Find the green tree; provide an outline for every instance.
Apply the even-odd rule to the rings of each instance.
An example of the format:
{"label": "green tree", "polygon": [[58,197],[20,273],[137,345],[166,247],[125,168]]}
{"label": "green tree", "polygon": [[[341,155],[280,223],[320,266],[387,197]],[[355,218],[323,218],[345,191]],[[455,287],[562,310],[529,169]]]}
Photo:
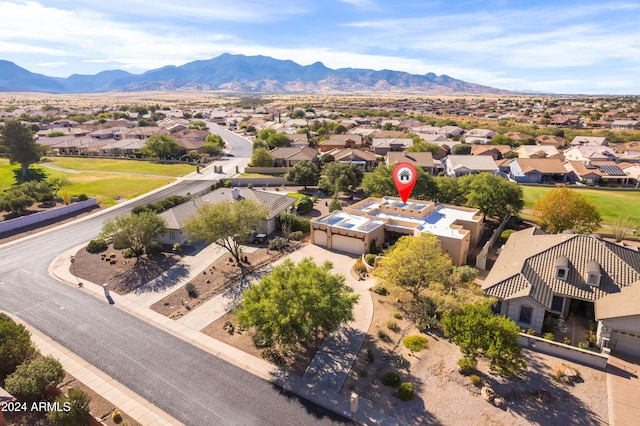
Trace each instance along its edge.
{"label": "green tree", "polygon": [[435,235],[422,233],[418,236],[402,236],[383,258],[379,260],[378,267],[374,270],[374,274],[383,280],[410,290],[417,301],[420,297],[422,290],[436,283],[446,283],[448,275],[452,267],[452,262],[449,256],[443,252]]}
{"label": "green tree", "polygon": [[508,145],[514,147],[519,145],[519,143],[515,140],[507,136],[503,135],[498,135],[494,137],[493,137],[490,142],[491,145]]}
{"label": "green tree", "polygon": [[451,154],[456,155],[470,155],[471,153],[471,144],[462,143],[461,144],[457,144],[452,147],[451,150]]}
{"label": "green tree", "polygon": [[361,166],[351,163],[329,163],[324,166],[322,170],[323,175],[318,186],[325,190],[339,192],[349,192],[353,191],[361,184],[364,174]]}
{"label": "green tree", "polygon": [[320,162],[324,165],[329,163],[333,163],[335,160],[334,156],[333,155],[328,153],[325,153],[320,156]]}
{"label": "green tree", "polygon": [[156,243],[158,238],[166,229],[166,225],[163,219],[156,213],[152,211],[144,211],[137,214],[131,214],[116,217],[105,222],[102,228],[101,237],[106,239],[111,238],[115,246],[130,249],[138,259],[144,253],[146,248]]}
{"label": "green tree", "polygon": [[30,334],[22,324],[15,323],[11,318],[4,314],[0,313],[0,376],[4,376],[13,372],[17,366],[30,359],[35,353],[35,348],[30,339]]}
{"label": "green tree", "polygon": [[342,206],[338,198],[338,193],[336,192],[333,196],[331,201],[328,207],[328,211],[331,212],[338,210],[342,210]]}
{"label": "green tree", "polygon": [[576,191],[563,187],[558,187],[549,191],[539,200],[532,206],[533,214],[537,217],[537,221],[541,228],[550,233],[559,233],[568,229],[574,229],[580,232],[586,233],[593,232],[600,227],[601,217],[595,206]]}
{"label": "green tree", "polygon": [[58,192],[62,187],[70,185],[70,184],[69,180],[63,177],[53,177],[47,179],[47,182],[54,197],[56,197],[58,193]]}
{"label": "green tree", "polygon": [[453,340],[460,348],[463,355],[474,362],[481,356],[490,362],[490,368],[502,375],[519,374],[526,366],[518,340],[520,328],[513,320],[503,316],[497,316],[492,313],[490,303],[486,301],[482,303],[467,304],[462,308],[462,312],[446,314],[442,319],[442,323],[445,335]]}
{"label": "green tree", "polygon": [[316,185],[318,182],[320,172],[315,163],[308,161],[303,161],[295,164],[293,166],[286,175],[285,179],[296,184],[303,185],[305,189],[310,185]]}
{"label": "green tree", "polygon": [[[393,180],[393,172],[395,165],[388,165],[381,164],[376,167],[373,172],[366,174],[362,181],[362,187],[366,195],[376,197],[391,196],[400,197]],[[420,168],[417,168],[417,180],[411,195],[412,199],[426,200],[434,198],[437,192],[437,187],[434,179]]]}
{"label": "green tree", "polygon": [[464,204],[465,199],[464,194],[458,183],[458,179],[447,176],[436,176],[434,179],[436,186],[436,193],[433,200],[440,203],[444,203],[458,205]]}
{"label": "green tree", "polygon": [[274,161],[273,157],[267,148],[258,148],[253,150],[251,160],[251,165],[255,167],[272,167]]}
{"label": "green tree", "polygon": [[4,126],[0,127],[0,146],[3,146],[9,158],[11,164],[20,164],[21,168],[21,172],[23,180],[27,180],[29,172],[29,165],[38,162],[43,152],[43,148],[37,144],[33,136],[31,129],[17,120],[12,120],[4,123]]}
{"label": "green tree", "polygon": [[270,149],[278,147],[290,146],[291,141],[287,135],[283,133],[276,133],[271,135],[267,138],[266,142]]}
{"label": "green tree", "polygon": [[13,187],[1,194],[0,195],[0,211],[12,212],[16,215],[23,215],[30,206],[36,201],[31,194],[27,192],[23,188],[19,187]]}
{"label": "green tree", "polygon": [[153,135],[146,140],[142,150],[143,155],[150,157],[154,157],[162,159],[167,159],[176,157],[182,150],[182,146],[181,148],[170,135]]}
{"label": "green tree", "polygon": [[274,269],[272,273],[263,277],[258,285],[254,285],[245,291],[242,308],[237,315],[238,320],[244,327],[255,327],[256,333],[260,338],[286,345],[291,345],[301,341],[306,343],[320,332],[329,333],[341,324],[353,320],[353,307],[360,296],[353,294],[353,290],[345,284],[345,276],[331,273],[332,263],[327,261],[320,267],[312,259],[307,257],[297,264],[288,259]]}
{"label": "green tree", "polygon": [[13,395],[27,399],[35,399],[43,395],[49,389],[54,388],[64,379],[65,373],[63,368],[59,361],[52,357],[48,356],[47,357],[24,364],[20,364],[13,373],[8,376],[5,381],[5,389]]}
{"label": "green tree", "polygon": [[247,242],[251,232],[261,229],[269,211],[262,205],[249,199],[241,199],[233,202],[221,202],[213,204],[204,204],[198,210],[197,215],[186,221],[185,228],[191,241],[202,241],[208,244],[214,243],[224,248],[235,258],[237,263],[240,264],[241,244]]}
{"label": "green tree", "polygon": [[484,216],[494,217],[502,220],[511,215],[516,215],[522,209],[524,205],[522,189],[515,182],[510,182],[505,179],[487,172],[474,175],[469,175],[459,178],[459,184],[465,194],[466,201],[465,206],[477,208],[482,212]]}
{"label": "green tree", "polygon": [[71,388],[66,395],[61,395],[55,400],[62,409],[55,409],[47,413],[47,417],[55,426],[86,426],[89,422],[90,409],[89,404],[91,400],[90,396],[81,390]]}
{"label": "green tree", "polygon": [[204,151],[208,154],[213,155],[218,154],[223,151],[225,147],[225,143],[221,136],[215,134],[211,134],[206,137],[204,148]]}

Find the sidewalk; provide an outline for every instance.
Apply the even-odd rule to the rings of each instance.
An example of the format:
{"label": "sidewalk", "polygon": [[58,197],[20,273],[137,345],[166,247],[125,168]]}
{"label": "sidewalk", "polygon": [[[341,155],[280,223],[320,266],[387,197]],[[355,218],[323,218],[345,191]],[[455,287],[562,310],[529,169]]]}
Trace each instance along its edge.
{"label": "sidewalk", "polygon": [[[211,315],[222,310],[225,303],[225,293],[214,298],[176,322],[150,309],[149,302],[163,297],[169,292],[184,284],[182,280],[173,286],[162,291],[162,295],[121,295],[110,293],[115,306],[165,331],[265,380],[275,383],[284,389],[362,424],[373,425],[397,425],[397,420],[374,409],[370,401],[360,398],[358,411],[351,414],[349,397],[339,394],[340,390],[357,355],[373,317],[373,307],[372,300],[367,290],[372,285],[372,281],[357,281],[350,276],[350,269],[354,258],[311,245],[307,245],[287,257],[296,262],[311,255],[319,264],[328,259],[334,263],[333,272],[344,274],[348,285],[352,286],[360,298],[354,312],[355,320],[330,335],[315,356],[303,377],[288,374],[269,363],[201,333],[201,329],[215,320]],[[50,266],[49,272],[55,278],[67,284],[77,286],[77,280],[69,271],[70,250],[60,255]],[[83,287],[78,291],[84,291],[107,302],[102,286],[83,280]],[[199,259],[188,262],[194,273],[198,273],[214,260],[203,265],[205,256],[198,258],[203,251],[193,257]],[[129,396],[143,406],[146,400],[139,396]],[[115,404],[102,389],[101,394]],[[158,424],[145,422],[141,424]]]}

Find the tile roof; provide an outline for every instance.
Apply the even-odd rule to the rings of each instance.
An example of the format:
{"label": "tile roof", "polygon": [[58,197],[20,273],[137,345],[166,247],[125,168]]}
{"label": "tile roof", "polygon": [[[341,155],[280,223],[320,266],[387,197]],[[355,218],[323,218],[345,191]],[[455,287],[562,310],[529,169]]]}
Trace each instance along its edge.
{"label": "tile roof", "polygon": [[[484,284],[483,289],[487,295],[505,299],[528,296],[550,310],[553,294],[561,295],[582,300],[595,301],[608,294],[616,293],[640,279],[640,252],[592,236],[569,234],[538,234],[534,228],[514,233],[507,242]],[[585,269],[593,265],[595,261],[601,269],[602,275],[599,287],[588,285],[585,280]],[[563,256],[569,260],[569,269],[565,280],[561,280],[556,277],[556,260]]]}

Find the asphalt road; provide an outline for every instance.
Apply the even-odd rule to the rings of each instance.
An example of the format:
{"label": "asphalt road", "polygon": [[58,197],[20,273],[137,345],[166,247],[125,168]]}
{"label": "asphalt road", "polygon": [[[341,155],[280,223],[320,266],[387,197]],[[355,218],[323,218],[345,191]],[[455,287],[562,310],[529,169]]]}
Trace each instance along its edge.
{"label": "asphalt road", "polygon": [[[340,423],[347,421],[305,400],[286,394],[280,389],[179,339],[73,287],[58,282],[49,277],[47,267],[59,252],[83,243],[96,235],[105,219],[125,212],[136,205],[161,199],[171,194],[193,193],[211,183],[201,180],[181,182],[144,199],[139,199],[119,209],[110,210],[46,232],[25,240],[19,240],[0,246],[0,309],[16,315],[187,425],[314,425]],[[241,139],[232,141],[232,146],[250,143]]]}

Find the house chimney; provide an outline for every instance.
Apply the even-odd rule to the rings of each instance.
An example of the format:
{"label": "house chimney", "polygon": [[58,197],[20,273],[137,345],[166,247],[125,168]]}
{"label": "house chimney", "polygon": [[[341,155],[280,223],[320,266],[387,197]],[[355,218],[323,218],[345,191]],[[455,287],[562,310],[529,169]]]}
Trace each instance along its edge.
{"label": "house chimney", "polygon": [[239,189],[238,187],[234,187],[232,190],[232,197],[234,200],[238,200],[240,198],[240,194]]}

